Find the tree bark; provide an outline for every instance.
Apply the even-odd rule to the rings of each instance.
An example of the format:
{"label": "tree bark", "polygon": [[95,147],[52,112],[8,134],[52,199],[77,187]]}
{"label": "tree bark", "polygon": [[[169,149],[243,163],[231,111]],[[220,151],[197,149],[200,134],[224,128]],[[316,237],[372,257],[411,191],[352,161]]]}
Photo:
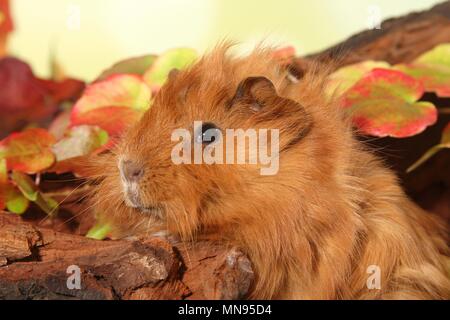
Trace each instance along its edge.
{"label": "tree bark", "polygon": [[[24,222],[18,217],[1,211],[0,219],[0,299],[194,299],[238,299],[245,298],[250,288],[253,278],[253,273],[250,262],[246,256],[236,248],[225,248],[213,243],[201,242],[193,244],[172,244],[163,239],[156,238],[112,241],[97,241],[80,236],[56,232],[50,229],[40,228]],[[74,288],[75,282],[71,276],[77,267],[80,271],[80,289]]]}
{"label": "tree bark", "polygon": [[446,1],[433,7],[430,10],[416,13],[412,13],[402,17],[389,19],[385,21],[381,24],[380,29],[367,30],[359,33],[338,44],[320,52],[307,56],[308,59],[316,59],[323,62],[333,61],[337,61],[336,67],[371,59],[385,61],[392,64],[409,62],[413,60],[421,54],[431,49],[438,44],[448,42],[450,42],[450,1]]}

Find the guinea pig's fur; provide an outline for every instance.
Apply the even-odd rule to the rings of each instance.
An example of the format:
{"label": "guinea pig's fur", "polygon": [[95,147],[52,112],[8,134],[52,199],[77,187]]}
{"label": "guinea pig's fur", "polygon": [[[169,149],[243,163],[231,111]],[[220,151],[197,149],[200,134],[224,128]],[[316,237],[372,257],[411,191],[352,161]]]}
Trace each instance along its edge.
{"label": "guinea pig's fur", "polygon": [[[244,58],[230,55],[228,45],[221,45],[187,69],[171,75],[155,97],[151,107],[137,124],[132,127],[113,151],[96,159],[97,175],[102,177],[95,196],[96,209],[100,219],[113,225],[116,237],[164,232],[177,237],[182,241],[194,241],[200,238],[240,247],[249,257],[256,275],[249,299],[450,299],[447,234],[445,224],[432,215],[423,211],[405,196],[395,175],[375,156],[354,138],[351,126],[342,113],[337,101],[327,98],[324,91],[326,73],[314,68],[297,81],[290,81],[286,71],[273,58],[273,49],[260,47]],[[179,128],[192,129],[193,121],[213,122],[219,128],[275,128],[280,130],[279,172],[274,175],[260,175],[260,164],[173,164],[170,152],[177,142],[171,141],[172,130]],[[143,166],[143,175],[132,191],[146,210],[128,206],[118,166],[121,161],[132,161]],[[381,289],[368,289],[367,280],[371,275],[367,270],[373,265],[380,267]],[[248,81],[249,76],[261,81]]]}

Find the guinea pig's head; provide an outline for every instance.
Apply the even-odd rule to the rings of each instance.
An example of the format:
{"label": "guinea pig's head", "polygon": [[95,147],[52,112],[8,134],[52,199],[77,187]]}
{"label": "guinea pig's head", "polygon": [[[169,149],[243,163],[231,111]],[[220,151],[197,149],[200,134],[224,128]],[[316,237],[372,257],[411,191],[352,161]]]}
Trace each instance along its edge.
{"label": "guinea pig's head", "polygon": [[111,200],[106,201],[110,207],[108,215],[114,212],[121,217],[117,220],[125,226],[150,219],[149,224],[158,224],[162,228],[185,237],[190,237],[199,232],[209,232],[244,221],[256,207],[263,204],[269,197],[263,194],[276,192],[276,185],[283,185],[278,175],[283,169],[283,157],[307,135],[312,125],[311,118],[300,103],[284,96],[280,93],[289,86],[285,71],[273,60],[271,50],[258,50],[246,57],[240,58],[229,56],[226,48],[220,48],[205,56],[186,70],[171,72],[168,80],[155,97],[151,107],[136,124],[129,130],[110,157],[109,164],[103,168],[104,181],[102,185]]}

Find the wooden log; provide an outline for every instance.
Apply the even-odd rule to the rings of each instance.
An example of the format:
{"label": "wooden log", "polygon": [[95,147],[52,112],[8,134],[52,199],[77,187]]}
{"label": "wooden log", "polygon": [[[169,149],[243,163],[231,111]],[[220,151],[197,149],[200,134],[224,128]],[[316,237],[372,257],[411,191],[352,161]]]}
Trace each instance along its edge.
{"label": "wooden log", "polygon": [[431,49],[438,44],[448,42],[450,42],[450,1],[446,1],[433,7],[429,10],[416,13],[412,13],[402,17],[389,19],[385,21],[381,24],[380,29],[367,30],[359,33],[338,44],[323,51],[307,56],[308,59],[316,59],[323,62],[327,62],[331,60],[339,62],[336,67],[366,60],[379,60],[386,61],[393,64],[412,61],[421,54]]}
{"label": "wooden log", "polygon": [[[199,242],[191,245],[185,244],[171,244],[163,239],[157,238],[110,241],[97,241],[80,236],[56,232],[50,229],[40,228],[24,222],[18,217],[1,211],[0,216],[0,299],[183,299],[187,298],[214,299],[243,299],[249,291],[253,278],[251,264],[247,257],[236,248],[225,248],[213,243]],[[80,289],[73,288],[70,277],[77,267],[80,271]]]}

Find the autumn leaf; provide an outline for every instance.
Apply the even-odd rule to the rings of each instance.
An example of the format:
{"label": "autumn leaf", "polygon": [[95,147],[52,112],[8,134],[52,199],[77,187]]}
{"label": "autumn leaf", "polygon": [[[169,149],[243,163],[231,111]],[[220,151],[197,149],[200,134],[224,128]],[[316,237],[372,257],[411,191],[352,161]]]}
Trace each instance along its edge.
{"label": "autumn leaf", "polygon": [[12,18],[10,12],[9,0],[0,0],[0,57],[4,56],[6,54],[7,50],[7,41],[8,35],[13,29],[13,25]]}
{"label": "autumn leaf", "polygon": [[157,57],[150,68],[144,73],[143,78],[146,83],[151,86],[153,91],[158,90],[163,84],[166,80],[170,71],[173,69],[177,69],[181,70],[185,68],[194,62],[198,58],[198,54],[195,50],[188,48],[177,48],[169,50]]}
{"label": "autumn leaf", "polygon": [[48,132],[54,136],[56,140],[58,140],[62,139],[65,135],[70,125],[71,117],[71,111],[72,110],[68,109],[58,114],[53,120],[48,127]]}
{"label": "autumn leaf", "polygon": [[16,171],[12,171],[11,178],[14,182],[25,198],[35,203],[46,213],[50,216],[55,216],[58,211],[58,204],[55,200],[40,192],[38,188],[35,184],[33,180],[27,175],[23,173]]}
{"label": "autumn leaf", "polygon": [[25,213],[29,206],[30,202],[26,197],[24,197],[22,193],[18,190],[13,185],[9,184],[7,187],[6,196],[6,208],[9,212],[14,213],[20,215],[24,213]]}
{"label": "autumn leaf", "polygon": [[19,171],[31,174],[39,172],[51,166],[55,160],[55,157],[51,150],[51,146],[55,143],[54,137],[44,129],[36,128],[31,128],[21,132],[12,134],[0,142],[0,158],[6,159],[8,169]]}
{"label": "autumn leaf", "polygon": [[0,210],[4,209],[6,205],[6,190],[8,182],[7,168],[6,163],[6,159],[1,159],[0,157]]}
{"label": "autumn leaf", "polygon": [[139,120],[142,115],[142,111],[140,111],[126,107],[101,107],[103,108],[94,109],[84,113],[73,115],[71,123],[72,126],[86,125],[97,126],[106,131],[110,137],[115,138],[119,137],[127,128]]}
{"label": "autumn leaf", "polygon": [[425,53],[420,56],[410,64],[404,64],[396,65],[395,68],[423,82],[426,91],[434,92],[441,97],[450,97],[450,43],[446,43],[437,46],[433,49]]}
{"label": "autumn leaf", "polygon": [[354,124],[361,132],[370,135],[381,137],[389,136],[401,138],[411,136],[422,132],[426,127],[435,123],[437,118],[437,111],[433,104],[429,102],[416,102],[425,93],[422,83],[407,75],[395,70],[381,69],[374,69],[360,80],[344,94],[342,102],[345,110],[352,118]]}
{"label": "autumn leaf", "polygon": [[107,107],[126,107],[138,110],[145,110],[149,108],[151,96],[150,88],[145,84],[141,78],[135,75],[125,74],[120,75],[113,75],[102,81],[96,82],[88,86],[80,99],[75,104],[72,111],[72,117],[76,119],[79,115],[98,108]]}
{"label": "autumn leaf", "polygon": [[0,60],[0,116],[2,123],[0,130],[0,137],[4,137],[11,132],[22,129],[25,124],[32,122],[43,122],[51,118],[57,110],[57,105],[52,99],[48,97],[46,89],[42,87],[41,82],[34,75],[30,67],[24,62],[14,58],[8,57]]}
{"label": "autumn leaf", "polygon": [[70,101],[75,102],[81,95],[85,87],[85,85],[83,81],[71,78],[66,78],[59,81],[48,80],[42,79],[37,79],[40,85],[46,92],[46,97],[51,97],[54,103],[59,103],[65,101]]}
{"label": "autumn leaf", "polygon": [[381,61],[377,61],[369,60],[343,67],[334,72],[328,76],[327,83],[326,91],[328,96],[339,96],[349,89],[355,84],[364,76],[374,69],[379,68],[387,69],[390,67],[388,63]]}
{"label": "autumn leaf", "polygon": [[96,150],[108,142],[108,136],[107,132],[95,126],[81,125],[80,126],[72,127],[64,138],[59,141],[52,146],[52,150],[56,157],[56,161],[62,161],[71,158],[87,155]]}
{"label": "autumn leaf", "polygon": [[89,238],[98,240],[102,240],[106,238],[111,231],[111,225],[103,223],[98,222],[87,232],[86,237]]}
{"label": "autumn leaf", "polygon": [[29,205],[29,200],[27,199],[9,182],[7,173],[6,160],[4,159],[0,159],[0,210],[6,209],[10,212],[17,214],[23,214],[27,209]]}
{"label": "autumn leaf", "polygon": [[432,147],[427,151],[414,163],[410,166],[407,170],[408,173],[414,170],[425,162],[429,159],[439,151],[443,149],[447,149],[450,148],[450,122],[449,122],[444,129],[442,134],[441,141],[440,143]]}
{"label": "autumn leaf", "polygon": [[119,74],[129,74],[144,75],[145,71],[149,69],[158,56],[154,55],[145,55],[138,57],[132,58],[121,61],[115,64],[111,67],[103,72],[97,79],[96,81],[104,80],[112,75]]}

